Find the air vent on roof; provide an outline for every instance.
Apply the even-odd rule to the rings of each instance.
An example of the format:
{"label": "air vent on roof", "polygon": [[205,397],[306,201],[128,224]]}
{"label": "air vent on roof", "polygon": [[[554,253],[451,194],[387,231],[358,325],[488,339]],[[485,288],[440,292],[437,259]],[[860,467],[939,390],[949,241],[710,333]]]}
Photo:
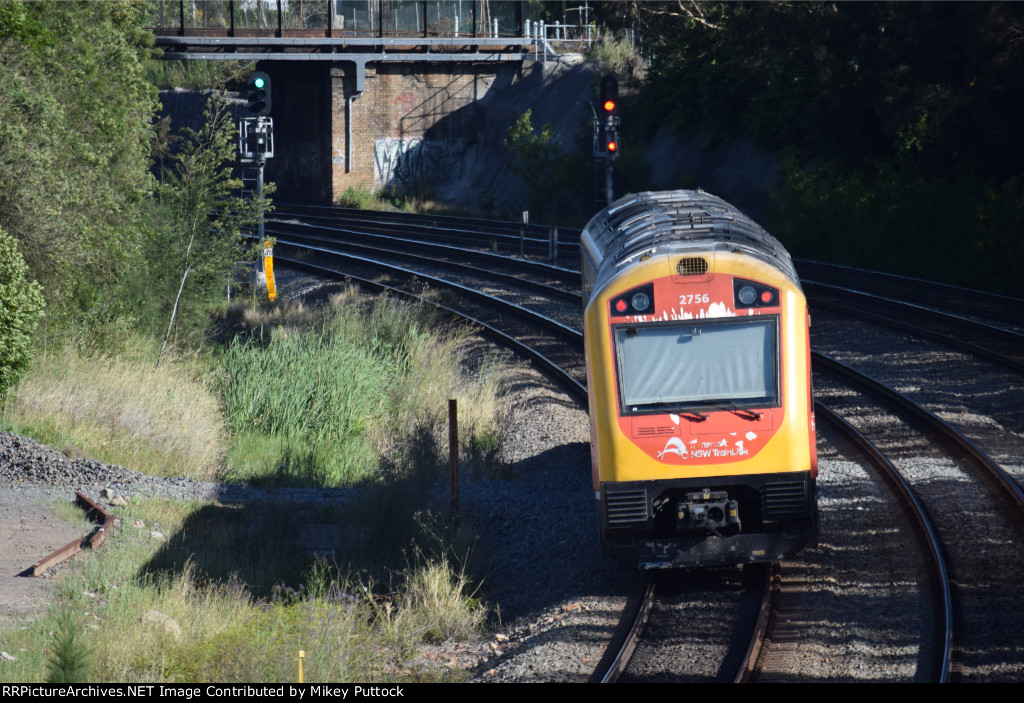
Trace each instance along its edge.
{"label": "air vent on roof", "polygon": [[699,257],[686,257],[679,259],[677,265],[677,273],[682,276],[697,276],[706,274],[708,270],[708,264],[705,258]]}

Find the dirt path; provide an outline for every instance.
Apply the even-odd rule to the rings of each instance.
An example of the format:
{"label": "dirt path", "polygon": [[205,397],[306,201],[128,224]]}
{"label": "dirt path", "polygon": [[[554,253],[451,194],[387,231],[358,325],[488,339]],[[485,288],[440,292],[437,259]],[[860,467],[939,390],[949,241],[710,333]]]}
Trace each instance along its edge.
{"label": "dirt path", "polygon": [[65,500],[70,504],[74,498],[73,490],[55,491],[48,489],[14,489],[0,486],[0,627],[5,626],[10,620],[24,617],[31,618],[48,605],[59,578],[52,575],[52,570],[42,578],[24,577],[18,575],[49,554],[86,534],[88,528],[83,523],[69,524],[58,517],[54,506],[56,501]]}

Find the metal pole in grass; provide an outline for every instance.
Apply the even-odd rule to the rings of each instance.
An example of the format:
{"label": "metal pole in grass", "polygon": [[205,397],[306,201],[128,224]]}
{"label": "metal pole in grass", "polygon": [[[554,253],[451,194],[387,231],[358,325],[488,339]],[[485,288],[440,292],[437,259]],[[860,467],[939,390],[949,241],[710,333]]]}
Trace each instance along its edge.
{"label": "metal pole in grass", "polygon": [[298,655],[298,683],[304,683],[303,661],[305,654],[304,650],[299,650]]}
{"label": "metal pole in grass", "polygon": [[458,438],[457,415],[457,400],[452,398],[448,401],[449,427],[449,468],[450,490],[450,516],[454,521],[458,514]]}

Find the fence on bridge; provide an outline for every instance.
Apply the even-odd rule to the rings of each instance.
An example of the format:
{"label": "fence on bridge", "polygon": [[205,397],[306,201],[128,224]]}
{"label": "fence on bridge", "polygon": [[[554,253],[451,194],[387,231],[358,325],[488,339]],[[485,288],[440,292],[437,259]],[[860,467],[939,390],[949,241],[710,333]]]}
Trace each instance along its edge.
{"label": "fence on bridge", "polygon": [[441,38],[508,37],[539,38],[551,41],[587,43],[596,37],[593,27],[585,23],[581,11],[579,24],[543,23],[541,3],[518,0],[147,0],[148,24],[159,35],[247,37],[380,37]]}

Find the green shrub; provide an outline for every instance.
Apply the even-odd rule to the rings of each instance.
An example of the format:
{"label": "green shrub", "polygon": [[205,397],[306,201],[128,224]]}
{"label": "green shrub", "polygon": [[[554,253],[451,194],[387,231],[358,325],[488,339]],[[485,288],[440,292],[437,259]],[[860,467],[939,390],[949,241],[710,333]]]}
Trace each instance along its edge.
{"label": "green shrub", "polygon": [[16,383],[26,371],[31,358],[31,344],[33,335],[44,308],[42,290],[38,283],[27,278],[28,268],[22,257],[15,240],[0,228],[0,397],[4,396],[8,388]]}
{"label": "green shrub", "polygon": [[646,76],[647,68],[647,62],[627,39],[617,37],[610,33],[604,35],[597,41],[590,45],[585,54],[587,60],[594,62],[606,73],[613,73],[631,83],[641,83]]}
{"label": "green shrub", "polygon": [[53,684],[88,683],[93,652],[91,648],[84,643],[83,630],[79,617],[69,604],[60,609],[55,618],[55,627],[49,647],[49,659],[47,663],[47,682]]}

